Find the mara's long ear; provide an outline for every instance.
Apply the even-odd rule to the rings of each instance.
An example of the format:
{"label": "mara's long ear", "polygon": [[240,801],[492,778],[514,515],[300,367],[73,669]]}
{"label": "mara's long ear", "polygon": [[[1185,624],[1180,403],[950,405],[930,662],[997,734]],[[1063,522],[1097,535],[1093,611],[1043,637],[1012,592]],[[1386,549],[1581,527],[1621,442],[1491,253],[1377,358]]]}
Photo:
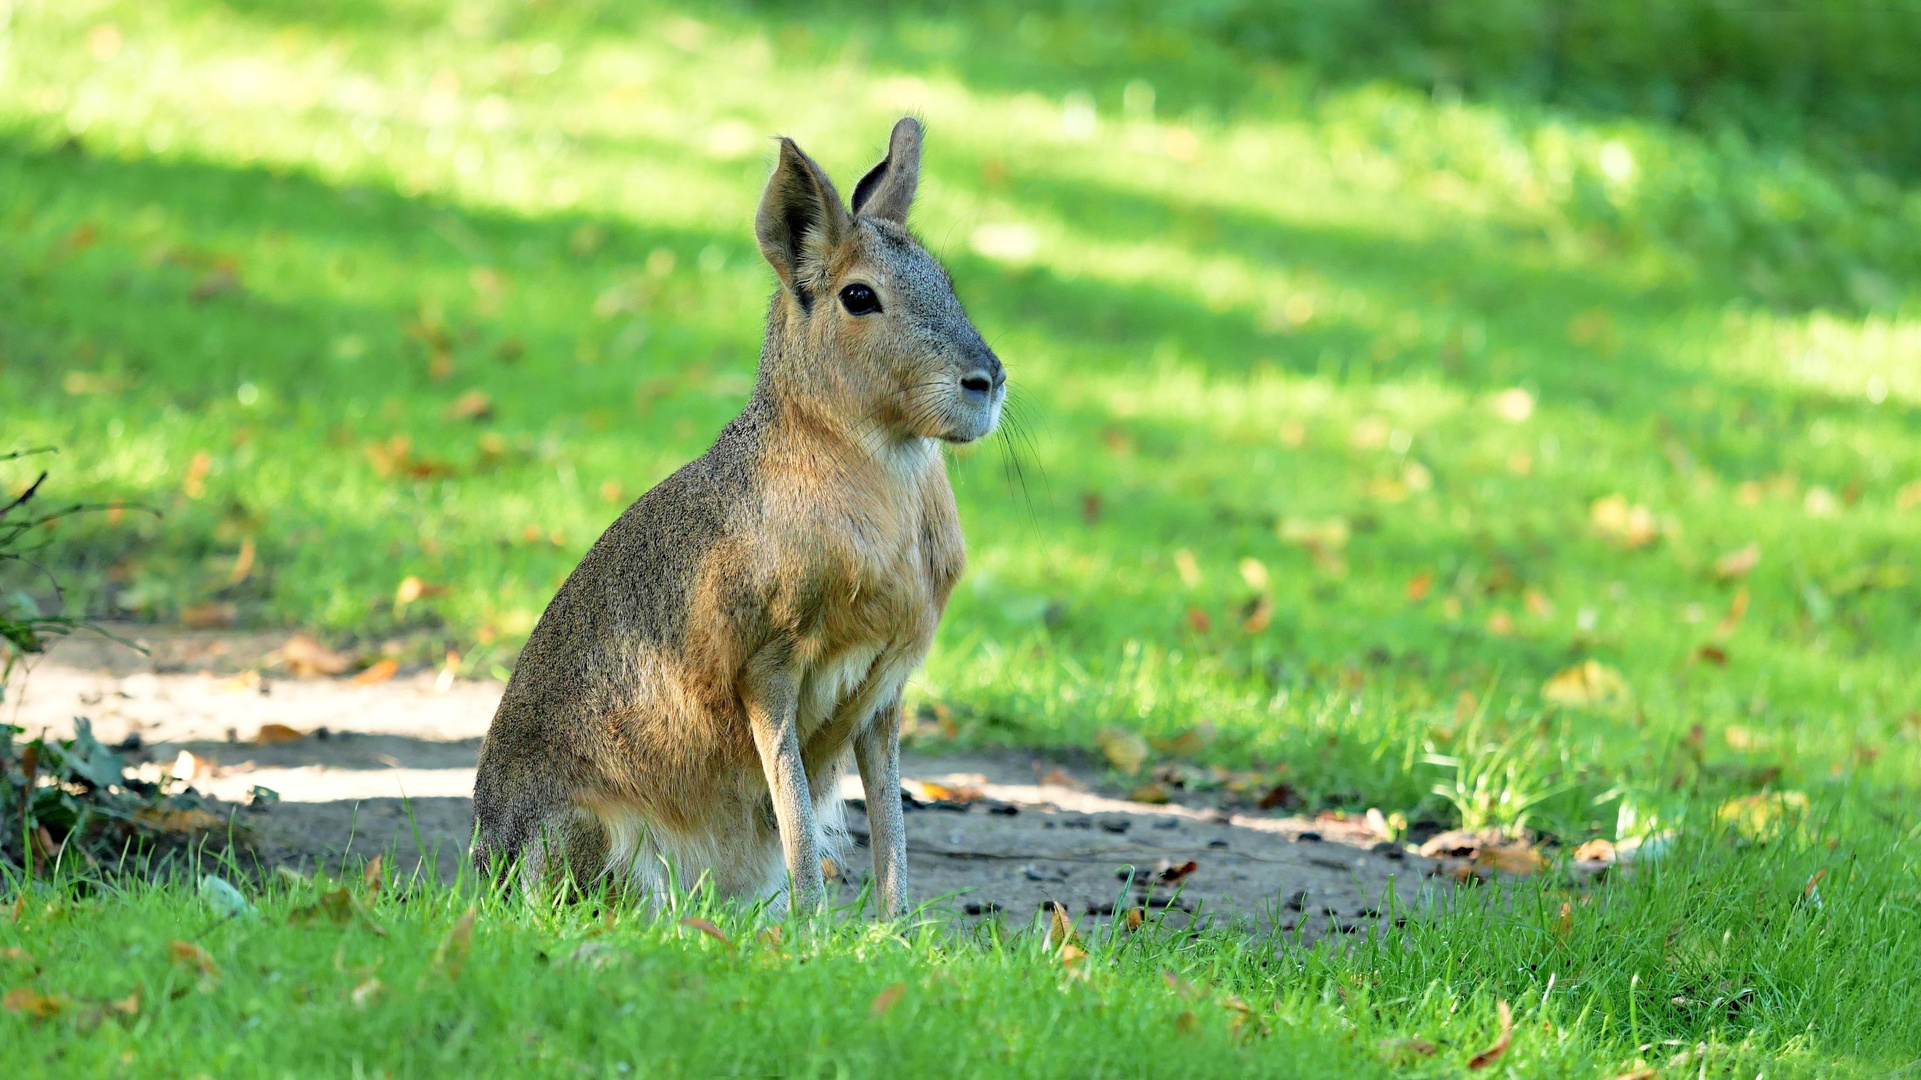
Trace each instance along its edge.
{"label": "mara's long ear", "polygon": [[823,171],[791,139],[781,138],[778,164],[767,186],[756,217],[756,236],[763,253],[785,286],[792,291],[804,309],[809,311],[825,277],[828,253],[846,237],[851,222],[837,192]]}
{"label": "mara's long ear", "polygon": [[917,186],[920,164],[922,128],[916,118],[904,117],[893,127],[887,156],[861,179],[854,190],[852,208],[854,214],[881,218],[905,225]]}

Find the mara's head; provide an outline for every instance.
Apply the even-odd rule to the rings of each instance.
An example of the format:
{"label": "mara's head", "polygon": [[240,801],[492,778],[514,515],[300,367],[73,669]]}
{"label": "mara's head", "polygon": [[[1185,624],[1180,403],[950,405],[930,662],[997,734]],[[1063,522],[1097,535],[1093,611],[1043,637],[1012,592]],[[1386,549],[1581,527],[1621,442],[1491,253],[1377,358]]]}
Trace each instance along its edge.
{"label": "mara's head", "polygon": [[887,156],[855,185],[850,213],[824,171],[790,140],[781,139],[779,160],[756,216],[756,239],[781,282],[771,310],[764,376],[782,393],[816,401],[844,417],[866,422],[894,435],[969,442],[989,434],[997,424],[1005,391],[1005,369],[963,311],[944,268],[910,234],[905,224],[917,186],[922,128],[913,118],[904,118],[893,127]]}

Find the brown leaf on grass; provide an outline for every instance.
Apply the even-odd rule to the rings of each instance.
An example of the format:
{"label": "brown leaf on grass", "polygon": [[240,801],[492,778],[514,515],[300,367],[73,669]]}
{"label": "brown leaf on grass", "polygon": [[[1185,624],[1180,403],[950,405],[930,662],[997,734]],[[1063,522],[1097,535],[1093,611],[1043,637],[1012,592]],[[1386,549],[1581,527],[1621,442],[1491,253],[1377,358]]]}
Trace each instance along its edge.
{"label": "brown leaf on grass", "polygon": [[734,944],[720,928],[712,922],[704,918],[696,916],[689,916],[680,919],[680,925],[688,927],[707,935],[729,949],[734,949]]}
{"label": "brown leaf on grass", "polygon": [[305,733],[287,725],[275,723],[262,724],[256,734],[255,743],[262,746],[277,745],[300,741],[305,738]]}
{"label": "brown leaf on grass", "polygon": [[398,661],[392,658],[384,658],[354,676],[351,681],[356,686],[368,686],[380,683],[392,678],[399,668]]}
{"label": "brown leaf on grass", "polygon": [[1627,682],[1618,670],[1591,659],[1560,672],[1546,681],[1540,694],[1548,704],[1583,708],[1607,706],[1625,702],[1631,695]]}
{"label": "brown leaf on grass", "polygon": [[17,946],[11,946],[0,950],[0,961],[19,964],[31,968],[37,967],[33,958],[25,949]]}
{"label": "brown leaf on grass", "polygon": [[1075,921],[1068,913],[1065,906],[1056,902],[1049,902],[1049,923],[1044,946],[1051,948],[1072,944],[1078,941],[1078,936]]}
{"label": "brown leaf on grass", "polygon": [[1382,1039],[1378,1044],[1378,1051],[1382,1060],[1390,1064],[1407,1065],[1432,1056],[1438,1052],[1436,1044],[1419,1037]]}
{"label": "brown leaf on grass", "polygon": [[182,624],[191,629],[211,629],[231,626],[237,619],[237,607],[232,603],[220,601],[210,601],[182,609],[181,614]]}
{"label": "brown leaf on grass", "polygon": [[1119,727],[1105,727],[1096,732],[1094,738],[1097,747],[1108,762],[1121,772],[1131,775],[1138,773],[1148,756],[1149,748],[1145,740],[1137,733]]}
{"label": "brown leaf on grass", "polygon": [[1563,943],[1567,941],[1571,934],[1573,926],[1572,909],[1572,902],[1564,901],[1560,906],[1554,930],[1556,938]]}
{"label": "brown leaf on grass", "polygon": [[1750,597],[1748,586],[1744,583],[1737,590],[1730,604],[1729,610],[1716,626],[1714,634],[1717,639],[1724,639],[1733,633],[1743,620],[1748,609]]}
{"label": "brown leaf on grass", "polygon": [[1082,495],[1081,509],[1084,522],[1091,524],[1097,523],[1102,517],[1104,508],[1102,495],[1095,492],[1087,492]]}
{"label": "brown leaf on grass", "polygon": [[1759,543],[1752,543],[1724,555],[1713,564],[1712,571],[1715,579],[1725,581],[1744,577],[1756,567],[1761,560],[1761,549]]}
{"label": "brown leaf on grass", "polygon": [[57,1016],[72,1003],[65,995],[46,995],[30,987],[18,987],[8,991],[0,1002],[7,1011],[21,1014],[35,1020],[46,1020]]}
{"label": "brown leaf on grass", "polygon": [[278,660],[285,665],[294,676],[302,678],[342,674],[352,666],[352,658],[348,655],[328,648],[315,638],[305,633],[295,633],[278,650]]}
{"label": "brown leaf on grass", "polygon": [[1432,574],[1428,571],[1423,570],[1408,581],[1405,588],[1406,597],[1410,603],[1419,603],[1428,595],[1432,587],[1434,579]]}
{"label": "brown leaf on grass", "polygon": [[1699,647],[1695,655],[1698,660],[1720,666],[1726,666],[1729,661],[1729,656],[1725,649],[1720,646],[1712,644],[1707,644]]}
{"label": "brown leaf on grass", "polygon": [[1145,915],[1144,910],[1138,907],[1129,909],[1126,913],[1123,920],[1123,928],[1130,932],[1139,930],[1144,925]]}
{"label": "brown leaf on grass", "polygon": [[1604,538],[1620,547],[1631,550],[1646,546],[1659,536],[1660,529],[1651,510],[1645,505],[1629,503],[1621,494],[1613,494],[1595,500],[1590,506],[1590,517],[1596,531]]}
{"label": "brown leaf on grass", "polygon": [[1501,1058],[1509,1048],[1513,1031],[1513,1022],[1511,1010],[1507,1002],[1503,1000],[1497,1003],[1500,1026],[1500,1034],[1494,1044],[1471,1059],[1468,1064],[1469,1070],[1478,1070],[1492,1064]]}
{"label": "brown leaf on grass", "polygon": [[384,856],[377,855],[366,863],[363,869],[363,882],[369,894],[374,896],[381,890],[383,883]]}
{"label": "brown leaf on grass", "polygon": [[1198,1031],[1200,1021],[1198,1016],[1193,1010],[1183,1010],[1175,1019],[1175,1028],[1178,1035],[1191,1035]]}
{"label": "brown leaf on grass", "polygon": [[477,907],[470,905],[450,929],[439,944],[433,957],[433,967],[451,979],[459,979],[470,950]]}
{"label": "brown leaf on grass", "polygon": [[490,395],[482,389],[474,388],[466,391],[454,399],[448,406],[445,413],[447,419],[451,421],[483,421],[491,418],[494,414],[494,404]]}
{"label": "brown leaf on grass", "polygon": [[1802,898],[1806,899],[1813,894],[1820,880],[1826,876],[1829,871],[1825,866],[1810,877],[1803,890]]}
{"label": "brown leaf on grass", "polygon": [[108,1011],[117,1012],[130,1017],[137,1016],[141,1010],[144,993],[143,988],[137,987],[126,997],[116,1001],[107,1001],[106,1006]]}
{"label": "brown leaf on grass", "polygon": [[369,976],[368,978],[353,988],[349,995],[352,1003],[356,1008],[364,1008],[375,1001],[385,990],[384,984],[376,977]]}
{"label": "brown leaf on grass", "polygon": [[1253,598],[1244,605],[1241,611],[1241,627],[1246,634],[1258,634],[1268,628],[1271,623],[1273,612],[1272,601],[1263,593]]}
{"label": "brown leaf on grass", "polygon": [[1205,634],[1210,631],[1212,623],[1211,618],[1205,611],[1198,607],[1192,607],[1187,610],[1185,617],[1190,628],[1196,632]]}
{"label": "brown leaf on grass", "polygon": [[870,1015],[877,1017],[883,1016],[900,1001],[906,992],[907,986],[905,982],[898,982],[884,988],[876,994],[870,1005]]}
{"label": "brown leaf on grass", "polygon": [[173,963],[177,966],[191,968],[206,977],[214,977],[218,975],[217,967],[210,953],[199,945],[186,941],[176,940],[170,943],[169,950]]}
{"label": "brown leaf on grass", "polygon": [[237,585],[243,583],[250,575],[256,559],[256,545],[253,536],[247,536],[243,539],[234,564],[229,573],[228,580],[229,585]]}

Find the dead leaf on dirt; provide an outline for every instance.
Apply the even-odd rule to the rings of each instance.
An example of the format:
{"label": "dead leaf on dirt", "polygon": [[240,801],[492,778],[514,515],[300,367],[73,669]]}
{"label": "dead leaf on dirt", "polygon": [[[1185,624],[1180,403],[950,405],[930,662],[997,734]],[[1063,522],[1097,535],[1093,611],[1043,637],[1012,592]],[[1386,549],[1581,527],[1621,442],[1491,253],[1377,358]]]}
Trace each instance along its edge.
{"label": "dead leaf on dirt", "polygon": [[490,395],[484,390],[476,388],[462,393],[449,404],[446,410],[446,418],[451,421],[483,421],[491,418],[494,414],[494,404]]}
{"label": "dead leaf on dirt", "polygon": [[1625,703],[1632,694],[1624,676],[1618,670],[1591,659],[1557,673],[1544,683],[1541,693],[1543,700],[1550,704],[1581,708],[1603,707]]}
{"label": "dead leaf on dirt", "polygon": [[1651,510],[1643,504],[1630,504],[1624,496],[1617,493],[1599,498],[1590,505],[1590,517],[1595,530],[1605,539],[1621,547],[1631,550],[1646,546],[1659,536],[1660,528]]}
{"label": "dead leaf on dirt", "polygon": [[300,741],[305,738],[305,734],[287,725],[275,723],[262,724],[256,734],[255,743],[260,746],[277,745]]}
{"label": "dead leaf on dirt", "polygon": [[1507,1002],[1503,1000],[1497,1003],[1500,1027],[1500,1034],[1494,1044],[1471,1059],[1468,1064],[1469,1070],[1478,1070],[1492,1064],[1501,1058],[1509,1048],[1513,1031],[1513,1022],[1511,1010]]}
{"label": "dead leaf on dirt", "polygon": [[1436,1044],[1419,1037],[1382,1039],[1377,1046],[1381,1059],[1391,1064],[1407,1065],[1436,1054],[1438,1050]]}
{"label": "dead leaf on dirt", "polygon": [[707,935],[729,949],[734,949],[734,944],[718,926],[709,920],[696,916],[690,916],[680,919],[680,925],[688,927]]}
{"label": "dead leaf on dirt", "polygon": [[399,666],[398,661],[390,657],[380,660],[354,676],[351,681],[356,686],[370,686],[389,680],[397,673]]}
{"label": "dead leaf on dirt", "polygon": [[277,651],[277,658],[295,677],[308,678],[323,675],[341,675],[352,666],[352,656],[328,648],[312,636],[304,633],[295,633]]}
{"label": "dead leaf on dirt", "polygon": [[1713,575],[1716,579],[1725,581],[1743,577],[1753,570],[1761,560],[1761,549],[1759,544],[1751,542],[1745,546],[1722,556],[1713,565]]}
{"label": "dead leaf on dirt", "polygon": [[1272,785],[1262,793],[1256,803],[1257,807],[1264,810],[1279,808],[1290,809],[1303,805],[1304,801],[1298,793],[1290,784],[1283,782]]}
{"label": "dead leaf on dirt", "polygon": [[350,999],[355,1008],[364,1008],[376,1000],[385,990],[384,984],[376,977],[371,976],[353,988],[350,994]]}
{"label": "dead leaf on dirt", "polygon": [[1476,861],[1479,865],[1499,872],[1526,876],[1538,872],[1546,866],[1546,859],[1530,845],[1523,841],[1516,841],[1511,843],[1484,847],[1477,854]]}
{"label": "dead leaf on dirt", "polygon": [[1118,770],[1129,775],[1137,774],[1149,755],[1149,748],[1144,738],[1134,732],[1119,727],[1105,727],[1095,733],[1095,743],[1105,759]]}
{"label": "dead leaf on dirt", "polygon": [[1067,788],[1071,790],[1083,790],[1084,786],[1074,777],[1063,769],[1055,767],[1039,777],[1039,782],[1043,785],[1057,786]]}
{"label": "dead leaf on dirt", "polygon": [[904,785],[921,801],[932,803],[946,803],[952,805],[966,805],[978,801],[984,797],[983,787],[986,781],[984,775],[967,774],[943,778],[945,783],[926,781],[903,781]]}
{"label": "dead leaf on dirt", "polygon": [[1133,802],[1154,805],[1165,805],[1171,801],[1171,795],[1160,782],[1151,782],[1137,787],[1129,791],[1127,798]]}
{"label": "dead leaf on dirt", "polygon": [[906,993],[907,987],[905,982],[899,982],[884,988],[876,994],[870,1005],[870,1015],[877,1017],[884,1016],[889,1010],[895,1006]]}
{"label": "dead leaf on dirt", "polygon": [[232,603],[217,601],[211,601],[182,609],[181,614],[182,624],[191,629],[208,629],[230,627],[237,619],[237,607]]}
{"label": "dead leaf on dirt", "polygon": [[72,1003],[65,995],[46,995],[30,987],[18,987],[8,991],[0,1002],[7,1011],[21,1014],[35,1020],[46,1020],[57,1016]]}
{"label": "dead leaf on dirt", "polygon": [[193,835],[221,828],[225,825],[222,819],[205,810],[197,808],[177,809],[154,807],[143,807],[134,813],[136,822],[161,832],[180,835]]}
{"label": "dead leaf on dirt", "polygon": [[197,970],[200,975],[211,978],[218,975],[217,967],[211,954],[199,945],[186,941],[176,940],[170,943],[169,950],[174,965]]}
{"label": "dead leaf on dirt", "polygon": [[444,974],[450,979],[459,979],[470,950],[477,907],[470,905],[450,929],[436,948],[432,961],[434,969]]}
{"label": "dead leaf on dirt", "polygon": [[1191,859],[1177,865],[1170,860],[1161,860],[1154,870],[1155,880],[1162,884],[1170,885],[1180,883],[1199,869],[1198,861]]}

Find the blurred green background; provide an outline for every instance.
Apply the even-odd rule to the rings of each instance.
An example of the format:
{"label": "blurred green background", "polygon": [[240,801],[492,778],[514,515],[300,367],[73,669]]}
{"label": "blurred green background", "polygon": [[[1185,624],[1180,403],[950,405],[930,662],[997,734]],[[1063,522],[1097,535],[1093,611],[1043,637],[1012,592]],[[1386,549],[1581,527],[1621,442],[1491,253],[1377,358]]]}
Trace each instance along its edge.
{"label": "blurred green background", "polygon": [[[746,399],[771,282],[750,234],[775,132],[794,136],[845,185],[880,157],[891,120],[910,111],[928,124],[928,163],[914,223],[1012,373],[1008,438],[952,455],[973,562],[910,704],[927,739],[1088,745],[1102,727],[1135,728],[1196,762],[1281,769],[1311,802],[1450,812],[1430,789],[1518,761],[1558,828],[1609,832],[1634,805],[1703,783],[1912,792],[1921,775],[1921,586],[1913,578],[1921,517],[1921,10],[1909,5],[1367,0],[1145,4],[666,4],[577,0],[12,2],[0,79],[0,413],[8,446],[57,445],[59,457],[0,465],[8,492],[49,467],[48,497],[135,502],[162,511],[67,518],[42,557],[70,586],[60,601],[24,568],[7,569],[10,603],[201,626],[304,627],[358,650],[500,678],[557,582],[626,503],[700,449]],[[1593,678],[1543,684],[1594,659]]]}

